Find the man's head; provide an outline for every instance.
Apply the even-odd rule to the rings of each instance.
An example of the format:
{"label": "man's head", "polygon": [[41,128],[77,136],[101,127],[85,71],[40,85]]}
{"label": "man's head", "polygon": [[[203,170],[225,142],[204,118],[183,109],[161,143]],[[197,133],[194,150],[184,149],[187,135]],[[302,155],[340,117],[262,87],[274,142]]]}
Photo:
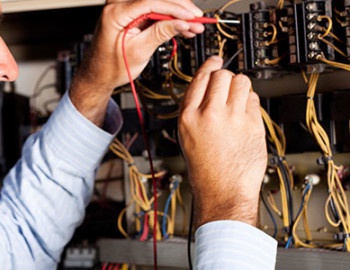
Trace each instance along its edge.
{"label": "man's head", "polygon": [[[18,75],[18,67],[9,49],[2,38],[0,36],[0,81],[13,81],[17,79]],[[1,1],[0,3],[0,15],[1,19],[3,17]]]}

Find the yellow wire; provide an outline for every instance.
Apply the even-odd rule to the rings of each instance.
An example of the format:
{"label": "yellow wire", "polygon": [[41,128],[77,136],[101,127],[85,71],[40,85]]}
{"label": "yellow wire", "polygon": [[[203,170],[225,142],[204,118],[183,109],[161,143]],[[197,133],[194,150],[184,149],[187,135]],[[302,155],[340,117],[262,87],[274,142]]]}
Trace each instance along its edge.
{"label": "yellow wire", "polygon": [[286,188],[284,183],[282,174],[279,168],[277,166],[277,171],[280,181],[281,202],[282,206],[282,214],[283,212],[282,218],[283,224],[285,228],[288,228],[290,224],[289,217],[289,212],[288,205]]}
{"label": "yellow wire", "polygon": [[267,201],[269,204],[272,210],[280,217],[282,217],[282,213],[278,208],[271,192],[269,190],[267,193]]}
{"label": "yellow wire", "polygon": [[222,59],[224,55],[224,47],[227,40],[225,39],[219,42],[219,50],[218,57],[219,55]]}
{"label": "yellow wire", "polygon": [[341,223],[340,219],[338,222],[333,221],[331,217],[330,216],[328,208],[329,209],[330,202],[332,198],[331,194],[329,194],[329,196],[327,198],[325,205],[325,212],[326,218],[330,225],[334,227],[339,227]]}
{"label": "yellow wire", "polygon": [[268,46],[276,42],[277,33],[277,29],[275,25],[271,23],[270,23],[265,26],[267,27],[271,27],[273,29],[272,38],[267,43]]}
{"label": "yellow wire", "polygon": [[[230,39],[235,39],[236,36],[232,35],[227,32],[222,28],[220,23],[218,22],[217,21],[216,25],[220,33],[226,37]],[[215,17],[218,21],[220,20],[220,16],[217,14],[214,15]]]}
{"label": "yellow wire", "polygon": [[112,95],[116,95],[124,92],[130,91],[131,89],[127,87],[122,87],[124,88],[114,90],[112,94]]}
{"label": "yellow wire", "polygon": [[302,68],[301,72],[303,79],[306,84],[308,84],[308,79],[304,70]]}
{"label": "yellow wire", "polygon": [[278,9],[282,9],[284,5],[284,0],[279,0],[277,6]]}
{"label": "yellow wire", "polygon": [[187,219],[186,208],[181,195],[180,189],[177,189],[176,192],[176,196],[179,203],[182,209],[183,215],[183,234],[186,234],[187,224]]}
{"label": "yellow wire", "polygon": [[129,268],[128,264],[124,264],[121,266],[121,270],[128,270]]}
{"label": "yellow wire", "polygon": [[321,15],[317,17],[317,20],[320,21],[324,19],[326,19],[328,22],[328,27],[323,35],[320,36],[320,38],[324,38],[325,37],[331,32],[332,26],[333,23],[331,18],[329,16],[323,15]]}
{"label": "yellow wire", "polygon": [[171,203],[171,207],[170,222],[172,223],[167,225],[170,227],[168,234],[170,238],[171,237],[172,237],[174,233],[175,224],[176,210],[176,206],[177,201],[176,200],[176,195],[175,190],[173,196],[172,194]]}
{"label": "yellow wire", "polygon": [[[341,43],[344,43],[344,41],[342,40],[336,35],[332,32],[331,31],[328,35],[335,39],[336,40]],[[323,27],[321,28],[323,31],[327,31],[327,29]]]}
{"label": "yellow wire", "polygon": [[350,71],[350,65],[337,62],[328,60],[322,56],[318,56],[317,59],[327,64],[338,68],[343,69],[347,71]]}
{"label": "yellow wire", "polygon": [[[150,229],[153,230],[154,226],[154,218],[155,212],[156,211],[152,210],[147,214],[149,214],[149,218],[148,220]],[[157,226],[156,236],[157,240],[161,240],[162,238],[159,223],[157,220]],[[158,211],[157,212],[157,217],[160,216],[166,216],[168,220],[168,227],[170,223],[171,225],[172,223],[168,215],[165,215],[165,213]],[[167,232],[169,235],[169,226]]]}
{"label": "yellow wire", "polygon": [[[141,231],[141,225],[142,227],[141,219],[139,218],[136,218],[135,221],[135,228],[137,232]],[[135,207],[135,212],[136,216],[138,217],[137,215],[139,215],[142,211],[141,207],[139,206],[141,205],[135,204],[134,209]]]}
{"label": "yellow wire", "polygon": [[153,99],[161,99],[159,100],[166,99],[171,99],[171,96],[169,95],[162,95],[155,92],[150,89],[142,84],[139,80],[135,80],[135,84],[140,88],[142,88],[142,95],[148,98]]}
{"label": "yellow wire", "polygon": [[278,64],[279,62],[282,58],[283,57],[277,57],[277,58],[269,60],[270,59],[265,59],[264,62],[265,64],[274,65]]}
{"label": "yellow wire", "polygon": [[312,190],[312,186],[306,194],[304,200],[304,204],[302,209],[300,213],[294,222],[292,230],[292,234],[294,241],[294,242],[297,247],[300,246],[308,248],[315,248],[318,246],[317,245],[305,243],[306,242],[301,241],[299,237],[296,232],[297,226],[301,218],[303,217],[304,221],[304,227],[306,238],[307,241],[311,242],[312,238],[311,236],[311,232],[308,224],[307,207],[311,194]]}
{"label": "yellow wire", "polygon": [[279,210],[277,206],[274,198],[273,197],[272,193],[269,190],[267,193],[267,201],[269,204],[271,208],[278,216],[282,218],[282,214],[281,210]]}
{"label": "yellow wire", "polygon": [[120,213],[118,216],[117,223],[117,225],[119,230],[125,238],[129,238],[129,236],[125,230],[124,229],[122,225],[122,220],[123,216],[125,213],[128,207],[127,205]]}
{"label": "yellow wire", "polygon": [[171,60],[169,65],[170,69],[171,72],[178,77],[183,80],[187,82],[191,82],[192,81],[192,77],[181,72],[178,67],[178,55],[179,54],[175,53],[173,58]]}
{"label": "yellow wire", "polygon": [[319,37],[319,41],[320,40],[325,43],[329,46],[331,47],[340,54],[344,57],[348,59],[347,55],[343,52],[331,42],[323,38]]}
{"label": "yellow wire", "polygon": [[220,14],[221,13],[225,10],[230,6],[233,4],[234,4],[240,1],[241,0],[232,0],[228,2],[219,9]]}

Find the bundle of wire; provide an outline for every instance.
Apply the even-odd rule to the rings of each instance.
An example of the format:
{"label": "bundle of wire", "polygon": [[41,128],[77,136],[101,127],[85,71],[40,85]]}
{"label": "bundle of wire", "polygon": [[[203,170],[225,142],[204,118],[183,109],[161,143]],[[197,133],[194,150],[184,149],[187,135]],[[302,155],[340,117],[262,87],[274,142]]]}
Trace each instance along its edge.
{"label": "bundle of wire", "polygon": [[[157,93],[152,90],[143,84],[138,80],[135,81],[135,82],[138,87],[142,90],[142,95],[150,99],[161,100],[169,100],[173,99],[172,95],[166,95]],[[183,97],[184,93],[178,93],[180,94],[176,94],[176,98],[179,99],[180,99]]]}
{"label": "bundle of wire", "polygon": [[261,112],[265,125],[267,133],[267,139],[268,145],[274,157],[274,162],[277,166],[277,171],[280,182],[281,200],[282,208],[282,212],[281,216],[283,223],[285,229],[287,234],[285,240],[287,241],[288,237],[290,237],[293,223],[293,207],[291,191],[294,185],[293,176],[291,172],[288,164],[285,158],[285,154],[286,144],[285,137],[282,131],[276,123],[272,121],[267,112],[261,107]]}
{"label": "bundle of wire", "polygon": [[[168,90],[169,94],[170,95],[165,95],[157,93],[153,91],[141,83],[140,81],[136,80],[136,84],[138,88],[140,94],[140,98],[144,109],[146,111],[150,114],[155,116],[159,119],[172,119],[178,117],[179,113],[179,108],[178,108],[171,112],[167,113],[163,113],[161,114],[157,113],[149,107],[145,98],[157,100],[173,100],[175,104],[179,105],[181,98],[182,98],[184,93],[174,94],[173,89],[173,84],[169,82],[169,86],[166,87],[166,90]],[[172,88],[172,89],[168,89],[169,88]]]}
{"label": "bundle of wire", "polygon": [[[178,180],[176,180],[170,183],[170,193],[166,201],[164,209],[164,214],[165,214],[162,219],[162,232],[165,238],[167,239],[173,235],[174,233],[175,222],[176,204],[176,193],[178,189],[180,184]],[[168,230],[166,229],[167,221],[166,215],[168,214],[169,208],[170,204],[171,206],[171,216],[169,219],[168,226]]]}
{"label": "bundle of wire", "polygon": [[[306,123],[309,131],[313,136],[321,149],[323,155],[322,159],[327,170],[327,180],[329,196],[326,201],[325,208],[325,212],[327,220],[332,226],[337,227],[347,236],[350,234],[350,216],[348,202],[344,189],[337,173],[339,167],[334,164],[333,155],[329,139],[327,134],[321,125],[318,121],[314,100],[317,82],[319,77],[319,73],[315,73],[311,74],[308,87],[307,98],[306,119]],[[350,242],[348,237],[345,237],[344,242],[344,249],[349,252],[350,250]],[[329,212],[331,208],[335,220],[332,219]]]}
{"label": "bundle of wire", "polygon": [[170,70],[174,75],[183,80],[189,83],[190,82],[192,81],[193,77],[185,74],[179,69],[178,65],[178,59],[177,46],[177,42],[175,38],[172,38],[173,46],[173,51],[170,57],[170,61],[169,66]]}
{"label": "bundle of wire", "polygon": [[[312,241],[312,237],[307,214],[308,203],[311,196],[312,190],[313,187],[311,182],[308,182],[305,186],[303,190],[302,195],[301,204],[295,219],[292,230],[292,237],[294,241],[295,246],[298,247],[316,248],[318,246],[311,243]],[[306,237],[306,241],[304,242],[300,239],[297,233],[297,227],[301,218],[303,218],[305,235]]]}
{"label": "bundle of wire", "polygon": [[[328,24],[327,28],[321,27],[320,31],[323,31],[323,33],[318,35],[318,39],[336,51],[339,55],[343,56],[348,63],[349,59],[347,55],[347,54],[342,51],[332,42],[326,39],[330,35],[332,39],[336,40],[341,43],[345,42],[343,41],[333,33],[331,32],[333,24],[332,18],[328,16],[324,15],[321,15],[317,17],[318,22],[319,21],[325,20],[329,23]],[[337,68],[347,70],[345,71],[350,71],[350,66],[349,64],[345,64],[340,62],[332,61],[326,58],[323,54],[316,55],[316,59],[323,62],[324,63]]]}
{"label": "bundle of wire", "polygon": [[[124,160],[128,165],[129,170],[130,188],[132,200],[131,203],[135,203],[135,210],[136,216],[141,217],[149,222],[144,222],[144,227],[147,231],[148,227],[153,228],[154,224],[155,224],[153,220],[157,220],[157,217],[163,214],[155,210],[152,210],[152,205],[154,202],[155,196],[149,198],[145,186],[145,182],[146,182],[153,177],[151,174],[144,174],[140,172],[136,166],[133,158],[126,148],[116,137],[110,145],[110,150],[114,153],[120,158]],[[130,204],[121,211],[118,217],[118,227],[121,233],[126,237],[128,237],[128,235],[122,226],[122,218]],[[166,172],[165,171],[161,171],[153,174],[155,178],[159,178],[164,176]],[[136,231],[142,231],[140,219],[136,219]],[[161,240],[160,231],[158,231],[156,236],[157,240]],[[145,240],[148,236],[144,229],[144,234],[141,240]],[[155,218],[153,219],[148,219],[148,216]],[[159,195],[157,193],[156,197]]]}
{"label": "bundle of wire", "polygon": [[[232,5],[240,1],[241,0],[231,0],[225,4],[215,12],[215,18],[219,20],[222,17],[220,17],[223,12]],[[224,36],[229,39],[233,39],[231,40],[237,39],[237,36],[232,34],[230,30],[230,33],[224,30],[220,23],[218,22],[216,25],[219,32]],[[229,28],[226,23],[222,25],[226,27],[227,28]]]}

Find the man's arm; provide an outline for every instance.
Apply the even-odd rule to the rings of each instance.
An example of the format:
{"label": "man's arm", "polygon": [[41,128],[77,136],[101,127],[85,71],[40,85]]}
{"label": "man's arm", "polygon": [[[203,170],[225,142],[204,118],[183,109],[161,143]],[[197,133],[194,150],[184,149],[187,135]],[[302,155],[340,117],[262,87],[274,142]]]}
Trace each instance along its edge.
{"label": "man's arm", "polygon": [[[229,71],[221,69],[223,60],[218,57],[212,57],[204,63],[195,76],[186,93],[182,105],[179,121],[179,129],[180,141],[188,167],[189,176],[194,198],[194,218],[196,231],[196,251],[195,268],[204,269],[273,269],[275,261],[277,242],[262,232],[253,227],[257,221],[259,193],[267,162],[267,154],[264,127],[260,111],[259,97],[251,91],[251,81],[244,75],[235,75]],[[266,243],[260,248],[255,248],[263,243]],[[265,261],[263,265],[259,260]],[[251,259],[255,256],[258,260]]]}
{"label": "man's arm", "polygon": [[111,140],[121,127],[121,115],[118,107],[111,102],[107,110],[109,115],[106,120],[111,128],[108,132],[102,130],[82,116],[71,103],[66,93],[55,112],[41,131],[28,138],[23,149],[22,157],[5,179],[1,193],[0,208],[1,215],[0,226],[0,264],[3,269],[54,269],[60,258],[61,253],[65,245],[70,239],[75,229],[81,222],[85,212],[85,208],[91,197],[96,169]]}

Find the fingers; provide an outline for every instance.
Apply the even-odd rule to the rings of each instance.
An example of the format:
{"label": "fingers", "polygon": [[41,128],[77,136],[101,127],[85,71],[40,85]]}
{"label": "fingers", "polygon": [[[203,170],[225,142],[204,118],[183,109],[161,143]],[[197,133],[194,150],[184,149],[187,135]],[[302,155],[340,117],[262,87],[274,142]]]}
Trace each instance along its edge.
{"label": "fingers", "polygon": [[260,108],[260,103],[259,96],[254,92],[250,92],[248,98],[246,110],[246,112],[252,119],[255,123],[257,126],[258,124],[261,129],[264,129],[264,126]]}
{"label": "fingers", "polygon": [[123,5],[123,13],[128,14],[129,20],[125,22],[127,24],[133,20],[141,15],[152,12],[159,13],[172,16],[183,20],[190,19],[196,16],[202,16],[203,12],[189,0],[178,1],[170,0],[140,0],[136,1],[114,0],[107,0],[106,5],[109,6],[115,6],[116,12],[122,9],[119,5]]}
{"label": "fingers", "polygon": [[231,71],[223,69],[222,69],[212,73],[211,77],[208,84],[208,89],[206,92],[205,96],[201,105],[201,107],[212,106],[218,106],[221,108],[226,105],[229,93],[230,88],[228,87],[233,79],[234,75]]}
{"label": "fingers", "polygon": [[244,75],[239,74],[232,78],[232,80],[230,86],[229,95],[228,93],[227,103],[233,111],[235,113],[241,115],[246,112],[247,104],[250,91],[251,87],[251,82],[248,77]]}
{"label": "fingers", "polygon": [[147,28],[140,33],[137,38],[139,44],[142,44],[142,51],[146,50],[145,54],[146,53],[152,53],[162,44],[168,41],[173,37],[177,35],[181,34],[189,38],[193,37],[195,34],[200,33],[204,31],[203,25],[197,24],[191,24],[181,20],[171,20],[169,21],[164,21],[158,22]]}
{"label": "fingers", "polygon": [[223,62],[221,58],[217,56],[213,56],[206,61],[199,69],[193,79],[188,89],[185,94],[183,102],[183,108],[188,107],[194,108],[198,108],[201,104],[206,93],[211,74],[213,72],[221,68]]}

